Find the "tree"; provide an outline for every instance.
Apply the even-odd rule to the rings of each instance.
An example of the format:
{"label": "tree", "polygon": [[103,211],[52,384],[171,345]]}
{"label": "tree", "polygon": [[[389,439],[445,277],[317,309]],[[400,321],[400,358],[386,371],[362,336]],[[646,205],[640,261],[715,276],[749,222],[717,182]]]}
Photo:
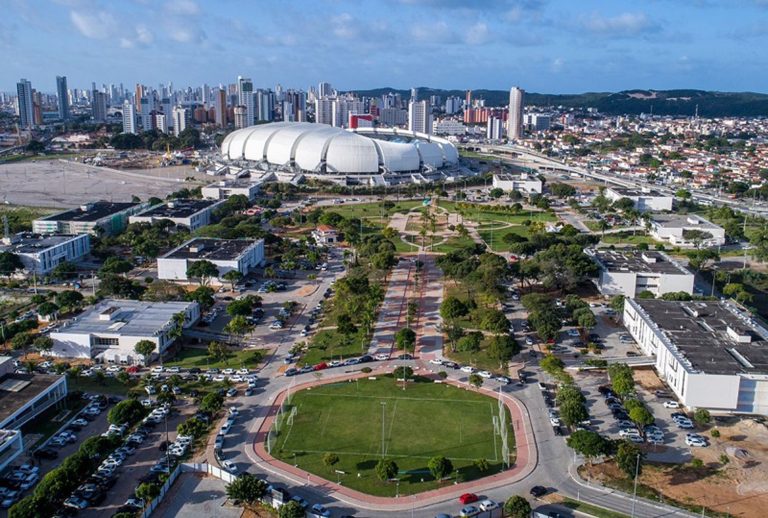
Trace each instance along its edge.
{"label": "tree", "polygon": [[191,301],[197,302],[205,309],[212,307],[214,303],[214,296],[213,298],[214,290],[207,286],[201,286],[196,289],[186,294],[186,300]]}
{"label": "tree", "polygon": [[560,416],[564,424],[569,427],[573,427],[579,423],[588,419],[589,415],[584,405],[580,402],[569,400],[560,406]]}
{"label": "tree", "polygon": [[468,309],[464,303],[458,298],[453,296],[450,296],[445,298],[440,307],[440,314],[443,319],[447,321],[453,321],[464,316],[468,313]]}
{"label": "tree", "polygon": [[634,381],[631,368],[627,364],[621,363],[614,363],[609,365],[608,370],[609,378],[610,378],[613,390],[619,395],[624,396],[634,391]]}
{"label": "tree", "polygon": [[124,385],[129,385],[131,381],[131,376],[126,371],[122,370],[121,371],[117,373],[115,377],[118,382]]}
{"label": "tree", "polygon": [[197,438],[206,434],[208,426],[205,422],[194,417],[191,417],[177,426],[177,434],[189,436]]}
{"label": "tree", "polygon": [[34,341],[34,337],[30,333],[24,332],[20,332],[13,336],[11,340],[11,348],[16,351],[21,351],[26,359],[28,348],[32,345]]}
{"label": "tree", "polygon": [[635,423],[641,427],[652,424],[656,421],[650,411],[643,405],[642,405],[630,409],[628,414],[630,419]]}
{"label": "tree", "polygon": [[470,374],[469,378],[468,379],[469,383],[477,389],[478,389],[482,386],[484,382],[484,378],[477,374]]}
{"label": "tree", "polygon": [[230,483],[226,485],[226,493],[229,499],[248,503],[252,504],[260,500],[266,492],[267,488],[267,483],[251,474],[246,472],[242,474]]}
{"label": "tree", "polygon": [[435,479],[439,481],[445,477],[453,471],[453,466],[450,460],[443,456],[436,456],[429,459],[427,466],[430,472]]}
{"label": "tree", "polygon": [[109,411],[107,418],[108,422],[111,424],[119,425],[125,423],[131,425],[137,422],[144,417],[146,411],[142,404],[136,399],[129,398],[118,403]]}
{"label": "tree", "polygon": [[137,498],[144,500],[145,503],[148,503],[155,499],[160,493],[160,485],[153,483],[145,483],[140,484],[136,489],[135,494]]}
{"label": "tree", "polygon": [[232,317],[239,315],[243,316],[247,316],[251,314],[253,310],[253,302],[250,297],[244,297],[244,298],[232,301],[226,308],[227,313]]}
{"label": "tree", "polygon": [[249,332],[253,327],[247,320],[243,315],[237,315],[232,317],[223,330],[231,334],[238,335],[243,335]]}
{"label": "tree", "polygon": [[587,430],[576,430],[567,438],[567,445],[575,451],[591,461],[592,458],[609,454],[611,449],[609,441],[596,432]]}
{"label": "tree", "polygon": [[306,514],[305,509],[297,502],[292,500],[287,503],[283,505],[279,508],[278,515],[279,518],[305,518]]}
{"label": "tree", "polygon": [[323,464],[329,468],[333,468],[340,460],[337,454],[330,452],[328,452],[323,455]]}
{"label": "tree", "polygon": [[579,327],[585,330],[591,329],[597,325],[597,320],[593,312],[586,307],[585,310],[581,311],[576,315],[577,323]]}
{"label": "tree", "polygon": [[682,200],[689,200],[692,196],[691,192],[685,189],[678,189],[675,193],[676,197],[681,199]]}
{"label": "tree", "polygon": [[142,356],[145,365],[148,365],[150,359],[157,346],[155,342],[148,340],[141,340],[136,343],[134,347],[134,351],[138,354]]}
{"label": "tree", "polygon": [[227,349],[226,345],[220,342],[216,341],[210,341],[207,347],[207,352],[208,356],[215,361],[219,361],[227,357]]}
{"label": "tree", "polygon": [[344,335],[351,335],[356,333],[357,329],[350,315],[346,313],[342,313],[337,316],[337,331]]}
{"label": "tree", "polygon": [[623,313],[624,307],[625,297],[622,295],[617,295],[612,297],[609,304],[611,308],[618,314]]}
{"label": "tree", "polygon": [[409,351],[413,351],[415,347],[416,337],[416,333],[411,329],[406,327],[401,329],[396,332],[395,337],[395,344],[398,349],[403,350]]}
{"label": "tree", "polygon": [[215,264],[207,260],[199,260],[191,263],[188,267],[186,273],[188,278],[198,279],[200,286],[207,286],[209,283],[211,278],[218,276],[219,271]]}
{"label": "tree", "polygon": [[239,281],[243,279],[243,274],[239,270],[233,269],[223,274],[222,278],[227,281],[231,283],[231,288],[233,292],[235,290],[235,286]]}
{"label": "tree", "polygon": [[408,379],[412,378],[413,374],[413,368],[406,366],[397,366],[393,371],[393,375],[396,380],[401,379]]}
{"label": "tree", "polygon": [[133,264],[127,260],[116,256],[112,256],[106,259],[99,271],[99,275],[102,276],[105,274],[124,274],[130,272],[133,268]]}
{"label": "tree", "polygon": [[626,197],[622,197],[613,202],[612,207],[617,210],[622,211],[627,211],[633,209],[635,205],[634,201],[630,198]]}
{"label": "tree", "polygon": [[716,262],[720,260],[720,255],[716,250],[706,249],[701,249],[697,250],[689,251],[687,255],[689,260],[689,266],[695,270],[700,271],[706,268],[710,262]]}
{"label": "tree", "polygon": [[10,252],[4,251],[0,253],[0,275],[5,276],[10,276],[24,268],[24,266],[19,256]]}
{"label": "tree", "polygon": [[395,477],[399,472],[399,468],[393,460],[389,459],[382,459],[377,462],[375,467],[375,471],[378,478],[383,481],[387,481]]}
{"label": "tree", "polygon": [[552,194],[559,198],[566,198],[572,196],[576,193],[576,189],[572,185],[561,183],[549,183],[549,189]]}
{"label": "tree", "polygon": [[686,241],[690,241],[694,244],[695,248],[699,249],[703,242],[713,238],[713,234],[709,232],[698,229],[683,229],[682,236]]}
{"label": "tree", "polygon": [[514,337],[507,335],[499,335],[492,337],[486,350],[489,357],[499,362],[500,368],[503,368],[504,366],[512,357],[520,352],[520,348]]}
{"label": "tree", "polygon": [[59,310],[59,306],[52,302],[42,302],[37,308],[37,311],[39,315],[46,317],[51,318],[55,317]]}
{"label": "tree", "polygon": [[48,354],[52,349],[54,344],[53,339],[46,335],[38,335],[34,340],[33,345],[36,350],[42,355]]}
{"label": "tree", "polygon": [[515,495],[506,500],[504,504],[504,509],[505,515],[509,518],[529,518],[532,512],[530,504],[523,496]]}
{"label": "tree", "polygon": [[476,352],[480,350],[480,345],[484,337],[483,332],[473,331],[458,339],[457,348],[459,351],[466,352]]}
{"label": "tree", "polygon": [[711,421],[711,417],[710,412],[706,409],[702,408],[698,408],[694,413],[694,421],[701,426],[707,424]]}
{"label": "tree", "polygon": [[638,447],[626,440],[619,443],[615,457],[617,465],[629,478],[634,478],[636,473],[638,477],[642,472],[642,469],[644,456]]}
{"label": "tree", "polygon": [[648,290],[644,290],[640,292],[635,296],[639,299],[654,299],[655,297],[654,293]]}
{"label": "tree", "polygon": [[73,290],[65,290],[56,294],[55,299],[60,308],[68,310],[73,310],[79,308],[82,303],[84,297],[80,292]]}
{"label": "tree", "polygon": [[489,196],[494,199],[497,199],[501,197],[504,193],[503,189],[499,188],[492,188],[489,192]]}
{"label": "tree", "polygon": [[490,309],[482,312],[482,317],[479,324],[480,324],[481,329],[492,332],[497,334],[506,333],[508,332],[510,324],[504,313],[497,309]]}
{"label": "tree", "polygon": [[564,367],[564,363],[561,359],[557,357],[552,354],[548,354],[541,359],[540,364],[541,369],[551,375],[557,372],[562,371]]}

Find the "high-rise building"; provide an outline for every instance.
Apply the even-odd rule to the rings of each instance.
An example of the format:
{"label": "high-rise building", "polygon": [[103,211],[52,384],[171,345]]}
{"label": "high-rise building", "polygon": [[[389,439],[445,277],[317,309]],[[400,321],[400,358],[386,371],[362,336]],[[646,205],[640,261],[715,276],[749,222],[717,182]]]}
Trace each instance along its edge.
{"label": "high-rise building", "polygon": [[34,121],[34,125],[39,126],[43,125],[43,119],[42,110],[43,100],[42,95],[40,92],[33,90],[33,107]]}
{"label": "high-rise building", "polygon": [[238,76],[238,80],[237,84],[238,90],[238,105],[246,107],[246,116],[247,122],[246,126],[250,126],[254,123],[256,115],[254,94],[253,89],[253,83],[251,79]]}
{"label": "high-rise building", "polygon": [[34,103],[31,82],[25,79],[21,79],[17,84],[17,106],[20,119],[20,127],[25,128],[32,128],[34,125]]}
{"label": "high-rise building", "polygon": [[410,101],[413,102],[418,101],[418,88],[412,87],[410,93]]}
{"label": "high-rise building", "polygon": [[178,106],[173,108],[172,112],[174,135],[178,137],[181,132],[185,130],[187,126],[188,114],[188,109]]}
{"label": "high-rise building", "polygon": [[107,115],[107,103],[106,94],[96,90],[92,90],[91,111],[92,119],[97,122],[102,122],[106,121]]}
{"label": "high-rise building", "polygon": [[135,89],[135,96],[134,100],[135,102],[135,106],[137,113],[141,113],[141,100],[144,96],[144,86],[140,84],[136,84]]}
{"label": "high-rise building", "polygon": [[56,78],[58,102],[58,107],[59,119],[66,122],[70,116],[70,108],[66,76],[57,76]]}
{"label": "high-rise building", "polygon": [[315,100],[315,121],[316,123],[332,125],[333,123],[334,99],[324,97]]}
{"label": "high-rise building", "polygon": [[234,124],[236,129],[244,128],[248,126],[246,119],[247,119],[247,110],[245,106],[235,106],[233,110],[234,120]]}
{"label": "high-rise building", "polygon": [[317,97],[321,98],[330,97],[334,95],[333,89],[330,83],[322,82],[318,84],[318,93]]}
{"label": "high-rise building", "polygon": [[432,118],[431,109],[428,101],[412,101],[409,103],[408,118],[408,130],[419,133],[432,134]]}
{"label": "high-rise building", "polygon": [[383,126],[392,127],[405,125],[408,121],[408,111],[398,108],[383,108],[379,110],[379,121]]}
{"label": "high-rise building", "polygon": [[449,115],[453,114],[461,110],[461,98],[457,96],[449,96],[445,102],[445,114]]}
{"label": "high-rise building", "polygon": [[154,115],[155,117],[155,126],[157,130],[164,133],[168,133],[167,116],[166,118],[165,114],[156,112]]}
{"label": "high-rise building", "polygon": [[256,107],[256,120],[261,121],[272,121],[274,118],[275,95],[272,91],[258,89],[255,95]]}
{"label": "high-rise building", "polygon": [[214,91],[215,122],[218,127],[227,127],[227,100],[226,91],[220,88]]}
{"label": "high-rise building", "polygon": [[525,126],[531,131],[545,131],[549,129],[551,125],[551,116],[547,114],[534,113],[532,114],[526,114],[524,118],[525,122]]}
{"label": "high-rise building", "polygon": [[126,100],[123,104],[123,133],[137,134],[136,123],[136,111],[134,105],[130,101]]}
{"label": "high-rise building", "polygon": [[507,121],[507,135],[509,140],[515,140],[523,138],[523,113],[524,91],[522,88],[514,87],[510,89],[509,106],[509,113]]}
{"label": "high-rise building", "polygon": [[489,117],[487,124],[486,138],[490,140],[501,140],[503,135],[503,121],[501,118],[493,117]]}

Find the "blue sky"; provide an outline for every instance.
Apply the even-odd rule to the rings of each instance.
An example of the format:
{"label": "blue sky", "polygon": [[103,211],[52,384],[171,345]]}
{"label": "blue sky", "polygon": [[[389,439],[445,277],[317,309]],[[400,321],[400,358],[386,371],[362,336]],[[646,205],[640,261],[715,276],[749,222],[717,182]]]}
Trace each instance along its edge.
{"label": "blue sky", "polygon": [[39,91],[55,91],[55,75],[67,75],[70,87],[88,87],[91,83],[155,84],[172,80],[176,86],[234,82],[236,75],[252,76],[256,87],[307,87],[326,80],[339,89],[424,86],[464,89],[504,89],[517,84],[532,92],[567,93],[644,88],[694,88],[730,91],[768,91],[768,0],[215,0],[1,0],[0,11],[0,90],[15,91],[15,81],[26,76]]}

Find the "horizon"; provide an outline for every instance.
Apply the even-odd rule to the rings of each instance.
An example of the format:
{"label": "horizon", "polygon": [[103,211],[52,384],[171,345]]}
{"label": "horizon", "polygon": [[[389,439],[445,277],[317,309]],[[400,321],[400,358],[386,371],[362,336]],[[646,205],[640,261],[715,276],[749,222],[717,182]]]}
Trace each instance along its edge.
{"label": "horizon", "polygon": [[483,0],[466,7],[460,0],[367,0],[357,3],[330,1],[321,3],[264,1],[257,4],[231,0],[223,4],[210,1],[170,0],[156,4],[137,2],[119,4],[95,0],[34,0],[7,4],[0,25],[0,49],[6,59],[0,77],[0,90],[14,93],[17,80],[27,78],[39,92],[55,93],[55,76],[66,75],[70,88],[89,88],[91,84],[154,85],[171,81],[176,85],[231,84],[238,75],[253,78],[255,87],[272,88],[277,84],[301,90],[327,81],[340,91],[359,91],[380,88],[409,89],[417,83],[444,90],[506,90],[517,84],[529,92],[557,95],[645,90],[693,89],[707,91],[765,93],[767,57],[762,53],[768,34],[759,21],[768,17],[768,3],[763,0],[694,0],[686,2],[659,1],[639,6],[627,0],[611,2],[588,0],[575,6],[564,0]]}

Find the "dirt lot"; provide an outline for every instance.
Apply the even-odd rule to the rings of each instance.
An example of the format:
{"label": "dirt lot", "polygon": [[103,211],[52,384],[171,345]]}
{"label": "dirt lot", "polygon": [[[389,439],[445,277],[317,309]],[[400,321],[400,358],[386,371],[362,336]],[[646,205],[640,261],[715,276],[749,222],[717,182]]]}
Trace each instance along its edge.
{"label": "dirt lot", "polygon": [[[719,513],[742,517],[761,517],[766,515],[765,510],[768,506],[768,429],[765,425],[748,419],[738,420],[734,418],[711,427],[703,434],[710,438],[710,446],[706,448],[693,448],[693,455],[704,462],[703,468],[694,468],[690,465],[680,466],[646,466],[639,481],[648,488],[645,497],[671,499],[696,507],[703,506]],[[617,480],[631,492],[631,483],[611,462],[588,469],[590,478],[605,481],[609,479]],[[716,428],[721,433],[720,439],[710,437],[711,430]],[[727,457],[727,465],[721,462]]]}

